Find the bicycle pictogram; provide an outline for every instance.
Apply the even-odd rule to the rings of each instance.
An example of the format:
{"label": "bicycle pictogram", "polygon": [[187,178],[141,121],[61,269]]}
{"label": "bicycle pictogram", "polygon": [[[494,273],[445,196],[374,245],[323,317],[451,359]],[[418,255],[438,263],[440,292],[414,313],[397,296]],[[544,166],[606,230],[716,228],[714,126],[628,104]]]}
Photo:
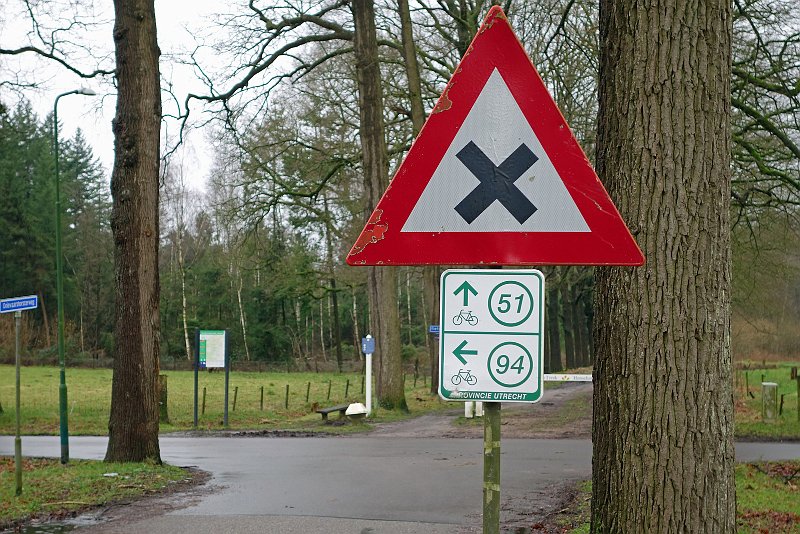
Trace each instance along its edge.
{"label": "bicycle pictogram", "polygon": [[468,385],[475,385],[477,382],[477,377],[474,376],[469,369],[460,369],[457,374],[451,377],[451,381],[454,385],[460,385],[463,379]]}
{"label": "bicycle pictogram", "polygon": [[459,314],[453,317],[453,324],[457,326],[462,324],[465,320],[470,326],[475,326],[478,324],[478,320],[477,316],[473,315],[471,311],[462,309]]}

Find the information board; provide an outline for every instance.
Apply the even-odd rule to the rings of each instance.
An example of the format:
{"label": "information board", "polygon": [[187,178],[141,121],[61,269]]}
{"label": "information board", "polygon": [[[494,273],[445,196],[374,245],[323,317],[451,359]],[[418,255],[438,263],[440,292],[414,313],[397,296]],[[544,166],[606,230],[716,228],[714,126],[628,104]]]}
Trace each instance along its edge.
{"label": "information board", "polygon": [[199,342],[199,364],[200,368],[226,368],[225,349],[225,330],[201,330]]}
{"label": "information board", "polygon": [[439,394],[444,400],[503,402],[537,402],[542,396],[542,378],[544,287],[544,276],[537,270],[447,270],[441,276],[441,313]]}

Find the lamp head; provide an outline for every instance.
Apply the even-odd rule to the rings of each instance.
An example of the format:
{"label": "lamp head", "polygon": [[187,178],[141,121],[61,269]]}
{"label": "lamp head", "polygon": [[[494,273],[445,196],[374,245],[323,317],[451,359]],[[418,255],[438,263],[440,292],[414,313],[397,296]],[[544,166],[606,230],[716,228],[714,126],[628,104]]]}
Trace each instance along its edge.
{"label": "lamp head", "polygon": [[80,89],[76,90],[77,95],[78,94],[90,96],[95,96],[96,92],[90,88],[82,87]]}

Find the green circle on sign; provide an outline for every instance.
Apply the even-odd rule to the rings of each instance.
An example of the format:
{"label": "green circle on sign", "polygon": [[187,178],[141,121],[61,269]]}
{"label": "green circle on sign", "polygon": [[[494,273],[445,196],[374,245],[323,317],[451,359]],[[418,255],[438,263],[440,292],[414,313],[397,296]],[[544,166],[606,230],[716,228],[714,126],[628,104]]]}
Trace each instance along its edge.
{"label": "green circle on sign", "polygon": [[[529,351],[522,345],[516,342],[504,342],[494,348],[490,354],[487,363],[488,370],[491,377],[497,384],[507,387],[515,387],[520,385],[527,381],[531,374],[533,369],[533,359]],[[526,375],[521,380],[512,383],[502,381],[496,374],[504,375],[514,370],[518,363],[524,363],[524,357],[527,357],[528,369]],[[520,354],[519,357],[512,357],[507,354],[498,354],[496,359],[495,355],[503,346],[515,346],[522,350],[524,354]],[[507,361],[497,369],[493,371],[493,361],[498,360],[504,356]],[[501,371],[504,366],[505,370]]]}
{"label": "green circle on sign", "polygon": [[[533,311],[534,305],[533,297],[529,289],[523,284],[517,281],[505,281],[495,287],[490,293],[488,300],[488,308],[491,315],[497,322],[504,326],[511,327],[518,326],[526,321],[531,315]],[[492,305],[492,300],[496,292],[504,286],[519,286],[529,298],[530,304],[528,311],[521,320],[509,322],[501,319],[496,315]],[[513,309],[514,305],[513,301],[517,299],[524,294],[521,294],[511,300],[503,300],[504,294],[501,294],[500,306],[498,308],[498,313],[506,313]],[[507,311],[501,311],[502,305],[508,305]],[[520,301],[519,308],[523,304]]]}

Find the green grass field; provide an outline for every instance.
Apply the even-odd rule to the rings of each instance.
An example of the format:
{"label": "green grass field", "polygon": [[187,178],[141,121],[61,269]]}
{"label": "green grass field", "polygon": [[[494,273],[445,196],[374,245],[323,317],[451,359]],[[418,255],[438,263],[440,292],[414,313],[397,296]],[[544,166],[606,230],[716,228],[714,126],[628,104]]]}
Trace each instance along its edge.
{"label": "green grass field", "polygon": [[[315,404],[322,407],[349,402],[364,402],[361,375],[328,373],[281,373],[231,372],[229,380],[229,429],[321,428],[321,417],[312,410]],[[106,435],[110,407],[112,372],[106,369],[77,369],[67,369],[69,431],[75,435]],[[58,369],[53,367],[22,367],[21,372],[21,433],[26,434],[58,434]],[[162,424],[161,432],[188,430],[193,426],[193,373],[189,371],[164,371],[168,378],[168,413],[171,424]],[[224,372],[200,372],[198,409],[202,411],[203,389],[206,390],[205,414],[199,415],[198,429],[222,429],[224,402]],[[14,399],[14,367],[0,365],[0,402],[4,410],[0,417],[0,434],[13,434],[15,430]],[[428,388],[421,379],[413,387],[413,377],[406,376],[406,399],[413,414],[447,408],[446,404],[428,393]],[[402,418],[403,414],[382,410],[373,403],[374,420],[379,421]],[[286,384],[289,388],[289,403],[286,409]],[[261,407],[261,390],[263,386],[263,411]]]}
{"label": "green grass field", "polygon": [[[792,363],[778,363],[775,368],[761,369],[737,370],[735,393],[736,413],[736,436],[760,439],[800,439],[800,419],[798,415],[798,388],[797,381],[790,379],[790,370],[792,366],[800,366],[798,362]],[[778,384],[778,401],[783,394],[784,398],[783,413],[773,421],[762,421],[762,392],[761,387],[762,377],[764,382],[774,382]],[[747,394],[746,385],[748,386],[752,396]]]}
{"label": "green grass field", "polygon": [[95,461],[73,460],[67,465],[61,465],[57,459],[23,459],[23,488],[21,496],[16,496],[15,470],[13,457],[0,457],[0,529],[11,528],[16,524],[35,517],[47,517],[52,514],[59,518],[70,512],[82,510],[102,504],[161,491],[169,486],[190,479],[192,474],[179,467],[141,463],[107,463]]}
{"label": "green grass field", "polygon": [[[229,388],[229,429],[332,429],[321,425],[321,417],[312,411],[315,404],[324,407],[345,402],[364,402],[361,374],[231,372]],[[781,364],[774,369],[748,370],[748,382],[754,399],[745,393],[743,371],[737,371],[735,394],[736,402],[736,436],[766,439],[800,439],[800,424],[797,413],[797,384],[789,378],[791,364]],[[107,433],[112,375],[110,369],[67,369],[69,430],[74,435],[102,435]],[[23,367],[21,373],[22,434],[58,434],[58,369],[54,367]],[[168,412],[171,423],[162,425],[162,432],[191,430],[193,421],[193,373],[189,371],[164,371],[168,378]],[[224,398],[224,372],[200,372],[199,377],[199,403],[202,410],[203,388],[206,392],[205,413],[199,416],[199,429],[222,429]],[[0,434],[14,434],[14,367],[0,364],[0,403],[4,411],[0,415]],[[420,379],[414,388],[412,376],[406,376],[406,396],[412,415],[454,407],[429,394],[427,384]],[[779,393],[784,395],[784,413],[772,422],[761,421],[761,375],[765,380],[779,383]],[[373,405],[375,422],[407,417],[401,413],[385,411]],[[352,427],[335,427],[336,432],[359,430]],[[285,405],[287,383],[289,387],[289,405]],[[260,405],[263,386],[263,411]]]}

